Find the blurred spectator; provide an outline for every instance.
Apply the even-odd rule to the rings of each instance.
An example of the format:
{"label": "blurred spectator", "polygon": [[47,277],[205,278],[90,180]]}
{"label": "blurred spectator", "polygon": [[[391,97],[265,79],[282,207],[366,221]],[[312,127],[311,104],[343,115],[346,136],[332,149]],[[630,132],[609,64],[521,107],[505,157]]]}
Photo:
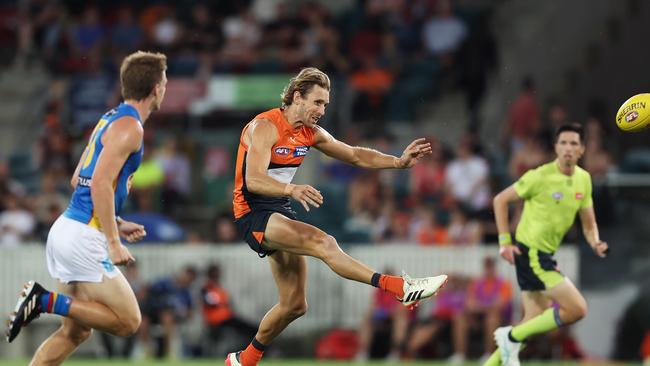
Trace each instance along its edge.
{"label": "blurred spectator", "polygon": [[48,62],[52,62],[59,51],[58,48],[64,37],[63,33],[64,29],[62,18],[64,15],[64,8],[60,1],[19,1],[18,4],[18,17],[15,26],[17,26],[17,61],[28,61],[26,58],[38,55],[42,57]]}
{"label": "blurred spectator", "polygon": [[537,167],[547,162],[549,158],[548,152],[545,148],[545,143],[540,137],[532,136],[525,139],[522,147],[511,154],[508,168],[511,181],[514,181],[518,179],[527,171]]}
{"label": "blurred spectator", "polygon": [[145,142],[144,150],[141,164],[137,171],[133,174],[131,181],[131,201],[133,202],[135,210],[142,212],[150,212],[159,208],[160,203],[161,191],[165,178],[165,173],[161,163],[157,160],[153,158],[153,145]]}
{"label": "blurred spectator", "polygon": [[76,129],[83,131],[84,129],[94,127],[99,119],[106,111],[108,107],[107,101],[112,98],[115,91],[116,81],[113,75],[105,71],[102,64],[104,60],[99,49],[94,49],[86,56],[83,57],[83,66],[69,66],[72,67],[78,67],[77,73],[72,77],[69,99],[71,112],[72,124]]}
{"label": "blurred spectator", "polygon": [[55,175],[49,172],[44,172],[41,177],[40,191],[32,198],[35,217],[37,221],[36,237],[45,242],[51,226],[58,217],[67,207],[69,201],[67,196],[57,190]]}
{"label": "blurred spectator", "polygon": [[244,344],[254,337],[257,331],[257,327],[237,317],[230,303],[228,291],[220,284],[220,277],[221,271],[218,264],[214,263],[208,266],[206,273],[206,281],[201,290],[202,296],[202,310],[204,322],[207,326],[208,342],[206,342],[204,356],[214,357],[223,355],[230,349],[238,347],[242,344]]}
{"label": "blurred spectator", "polygon": [[102,45],[106,32],[105,28],[100,21],[99,9],[93,5],[86,5],[86,6],[82,13],[80,21],[72,25],[69,36],[74,54],[82,58],[90,54],[92,50],[99,49]]}
{"label": "blurred spectator", "polygon": [[[48,123],[36,146],[37,162],[40,171],[46,171],[55,176],[51,177],[55,180],[68,180],[72,174],[75,168],[71,148],[71,138],[58,122]],[[54,108],[51,114],[56,114],[59,108]]]}
{"label": "blurred spectator", "polygon": [[613,159],[610,153],[603,148],[604,131],[599,121],[593,117],[587,121],[585,128],[585,152],[582,158],[582,167],[588,171],[594,180],[603,179],[612,167],[613,163]]}
{"label": "blurred spectator", "polygon": [[458,18],[453,14],[451,0],[436,0],[434,7],[435,7],[433,15],[424,25],[423,30],[423,38],[426,49],[431,53],[442,58],[445,65],[449,65],[452,60],[453,55],[459,48],[466,37],[468,32],[466,25]]}
{"label": "blurred spectator", "polygon": [[483,355],[482,359],[486,360],[495,349],[493,334],[497,327],[510,323],[512,310],[512,287],[508,281],[497,275],[494,258],[486,257],[483,263],[483,272],[482,276],[471,281],[467,293],[466,311],[462,316],[466,318],[459,322],[460,330],[464,335],[459,336],[459,340],[463,346],[459,347],[459,353],[456,358],[464,359],[467,355],[467,341],[470,328],[476,328],[481,330],[483,335]]}
{"label": "blurred spectator", "polygon": [[140,48],[144,40],[144,34],[143,30],[137,22],[135,16],[133,7],[128,5],[123,5],[118,9],[117,18],[117,22],[111,26],[110,33],[110,40],[113,50],[121,54],[127,54]]}
{"label": "blurred spectator", "polygon": [[464,245],[475,245],[480,244],[483,240],[483,231],[481,223],[477,220],[469,217],[471,214],[464,207],[456,205],[450,212],[450,221],[448,227],[448,239],[450,243]]}
{"label": "blurred spectator", "polygon": [[230,243],[239,242],[241,239],[237,232],[237,228],[234,224],[234,220],[230,211],[224,212],[218,215],[215,221],[214,232],[214,241],[217,243]]}
{"label": "blurred spectator", "polygon": [[510,152],[513,153],[520,149],[524,146],[526,140],[535,136],[540,130],[540,113],[538,104],[536,100],[534,80],[529,76],[525,76],[522,82],[522,88],[518,97],[510,107],[507,120],[501,136],[502,145],[507,146],[509,143]]}
{"label": "blurred spectator", "polygon": [[180,340],[176,338],[179,334],[178,327],[192,316],[194,303],[192,299],[191,288],[198,275],[194,267],[188,266],[175,276],[159,279],[150,285],[147,291],[148,295],[142,310],[143,317],[141,326],[142,338],[145,345],[149,346],[152,339],[155,343],[153,353],[157,358],[168,357],[180,357]]}
{"label": "blurred spectator", "polygon": [[418,202],[426,202],[441,203],[443,200],[446,175],[446,162],[444,150],[442,143],[436,138],[429,139],[432,145],[432,155],[424,159],[410,170],[410,191],[415,196],[414,200]]}
{"label": "blurred spectator", "polygon": [[[385,358],[389,361],[395,362],[401,358],[401,353],[405,343],[410,320],[412,320],[415,313],[409,313],[408,309],[399,303],[392,294],[380,289],[374,289],[372,295],[368,309],[365,314],[358,330],[359,342],[359,348],[356,357],[356,361],[365,361],[369,359]],[[388,268],[381,273],[393,273],[392,269]]]}
{"label": "blurred spectator", "polygon": [[10,193],[5,195],[3,201],[4,209],[0,214],[0,247],[15,247],[27,241],[33,233],[36,225],[36,221],[34,215],[29,211],[22,207],[22,204],[17,196]]}
{"label": "blurred spectator", "polygon": [[556,130],[561,126],[565,124],[570,122],[568,113],[567,108],[562,102],[558,101],[552,101],[548,110],[548,114],[543,126],[542,127],[542,135],[546,142],[551,148],[554,144],[554,139]]}
{"label": "blurred spectator", "polygon": [[364,56],[359,67],[351,73],[349,81],[351,87],[354,92],[353,113],[354,120],[369,121],[367,120],[379,121],[383,120],[385,100],[393,84],[394,77],[388,69],[378,64],[377,60],[371,56]]}
{"label": "blurred spectator", "polygon": [[445,355],[439,354],[438,347],[443,340],[441,339],[444,334],[451,333],[453,352],[453,358],[449,360],[458,363],[463,360],[455,355],[461,355],[465,352],[461,349],[464,345],[462,338],[464,329],[462,323],[464,320],[462,315],[466,307],[466,293],[467,281],[463,277],[456,275],[449,276],[449,282],[445,289],[438,295],[431,315],[416,325],[408,342],[407,351],[407,356],[410,358],[416,357],[423,352],[433,353],[434,356],[441,357]]}
{"label": "blurred spectator", "polygon": [[456,152],[456,157],[448,164],[447,168],[446,183],[447,191],[451,193],[452,197],[461,204],[466,206],[474,211],[479,211],[484,209],[489,205],[490,197],[490,191],[488,179],[489,168],[485,158],[474,153],[472,142],[469,136],[464,136],[459,143]]}
{"label": "blurred spectator", "polygon": [[445,245],[449,243],[448,229],[444,225],[440,225],[437,220],[436,212],[432,207],[420,206],[415,209],[414,219],[411,225],[412,225],[413,238],[418,244],[425,245]]}
{"label": "blurred spectator", "polygon": [[188,201],[191,190],[191,165],[188,157],[179,151],[178,140],[174,135],[166,138],[160,151],[155,158],[156,163],[161,167],[164,174],[164,182],[161,194],[163,212],[173,213],[175,209]]}
{"label": "blurred spectator", "polygon": [[256,49],[262,37],[262,29],[250,10],[244,8],[239,14],[226,18],[222,24],[222,28],[225,39],[224,46],[221,51],[221,58],[222,64],[225,69],[237,70],[250,65],[255,61]]}
{"label": "blurred spectator", "polygon": [[13,195],[19,197],[23,197],[26,195],[27,191],[23,184],[16,180],[11,177],[10,167],[8,161],[4,160],[0,157],[0,200],[4,201],[4,197],[8,195]]}

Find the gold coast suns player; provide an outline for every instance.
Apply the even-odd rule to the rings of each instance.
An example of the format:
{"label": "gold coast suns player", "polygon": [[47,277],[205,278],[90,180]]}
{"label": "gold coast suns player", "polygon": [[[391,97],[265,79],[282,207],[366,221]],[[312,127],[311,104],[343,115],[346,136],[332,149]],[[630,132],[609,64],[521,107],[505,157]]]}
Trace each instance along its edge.
{"label": "gold coast suns player", "polygon": [[413,279],[405,275],[399,277],[380,274],[342,251],[335,238],[311,225],[298,221],[290,205],[290,197],[297,201],[309,212],[310,206],[318,207],[324,202],[320,192],[312,186],[291,184],[292,179],[307,153],[313,147],[334,158],[360,167],[379,169],[412,167],[424,156],[431,153],[431,146],[423,139],[417,139],[407,146],[400,158],[371,149],[351,146],[337,140],[317,124],[329,102],[330,81],[327,75],[315,68],[305,68],[289,82],[283,93],[282,106],[257,115],[242,131],[237,159],[234,198],[234,213],[238,229],[243,238],[260,257],[267,257],[279,294],[279,302],[268,311],[261,321],[257,334],[245,350],[227,355],[225,363],[231,366],[253,366],[259,362],[267,345],[283,331],[289,324],[307,312],[306,293],[306,262],[304,256],[319,258],[341,277],[382,288],[391,293],[406,306],[414,306],[419,301],[434,295],[446,282],[447,275]]}
{"label": "gold coast suns player", "polygon": [[32,280],[26,285],[8,322],[7,338],[10,343],[17,336],[21,329],[43,313],[53,313],[63,316],[61,327],[40,346],[32,360],[31,365],[58,365],[90,336],[92,328],[120,336],[129,336],[136,332],[141,322],[141,316],[135,296],[126,280],[115,265],[122,265],[134,260],[128,249],[120,242],[120,236],[130,242],[140,240],[146,233],[143,226],[119,219],[119,211],[128,194],[130,177],[140,164],[143,152],[143,125],[152,112],[159,109],[166,90],[166,56],[158,53],[137,52],[125,58],[120,69],[120,80],[124,102],[101,117],[80,160],[71,182],[74,190],[69,206],[53,225],[48,235],[46,251],[48,269],[51,276],[59,281],[58,292],[50,292]]}

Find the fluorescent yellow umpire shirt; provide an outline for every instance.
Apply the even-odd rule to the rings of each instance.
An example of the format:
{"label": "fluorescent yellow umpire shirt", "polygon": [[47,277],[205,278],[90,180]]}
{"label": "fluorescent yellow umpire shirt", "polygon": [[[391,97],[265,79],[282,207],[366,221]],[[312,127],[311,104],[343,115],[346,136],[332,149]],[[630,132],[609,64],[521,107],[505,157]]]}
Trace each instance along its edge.
{"label": "fluorescent yellow umpire shirt", "polygon": [[556,251],[567,231],[572,225],[579,210],[593,206],[591,177],[588,172],[577,166],[572,176],[568,176],[560,172],[557,161],[553,161],[526,172],[514,185],[515,191],[525,202],[522,216],[516,230],[516,240],[532,249],[536,249],[542,252],[551,253]]}

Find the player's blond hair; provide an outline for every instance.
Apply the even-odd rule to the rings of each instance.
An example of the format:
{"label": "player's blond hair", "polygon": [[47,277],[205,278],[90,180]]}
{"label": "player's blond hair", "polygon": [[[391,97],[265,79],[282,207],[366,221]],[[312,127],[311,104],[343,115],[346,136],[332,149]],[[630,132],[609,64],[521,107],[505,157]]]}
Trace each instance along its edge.
{"label": "player's blond hair", "polygon": [[149,96],[156,85],[162,81],[163,73],[167,68],[167,58],[165,54],[140,51],[131,54],[124,59],[120,68],[120,77],[122,98],[127,99],[141,100]]}
{"label": "player's blond hair", "polygon": [[305,96],[311,89],[315,85],[317,85],[329,91],[330,91],[330,79],[325,73],[314,67],[309,67],[301,70],[295,77],[291,78],[289,84],[284,89],[281,95],[283,108],[292,104],[295,91],[299,92],[301,96]]}

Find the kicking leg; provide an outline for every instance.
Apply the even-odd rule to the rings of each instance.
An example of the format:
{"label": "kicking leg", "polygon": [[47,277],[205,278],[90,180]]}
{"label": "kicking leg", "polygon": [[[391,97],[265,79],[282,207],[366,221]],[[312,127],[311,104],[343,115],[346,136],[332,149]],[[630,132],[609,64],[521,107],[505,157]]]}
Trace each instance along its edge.
{"label": "kicking leg", "polygon": [[418,279],[402,278],[394,276],[382,275],[377,273],[361,262],[351,257],[342,250],[334,237],[311,225],[290,219],[280,214],[275,213],[270,216],[264,235],[265,245],[270,249],[280,250],[300,255],[306,255],[318,258],[324,262],[336,273],[342,277],[375,286],[395,294],[407,306],[416,305],[419,300],[432,296],[447,282],[447,275]]}

